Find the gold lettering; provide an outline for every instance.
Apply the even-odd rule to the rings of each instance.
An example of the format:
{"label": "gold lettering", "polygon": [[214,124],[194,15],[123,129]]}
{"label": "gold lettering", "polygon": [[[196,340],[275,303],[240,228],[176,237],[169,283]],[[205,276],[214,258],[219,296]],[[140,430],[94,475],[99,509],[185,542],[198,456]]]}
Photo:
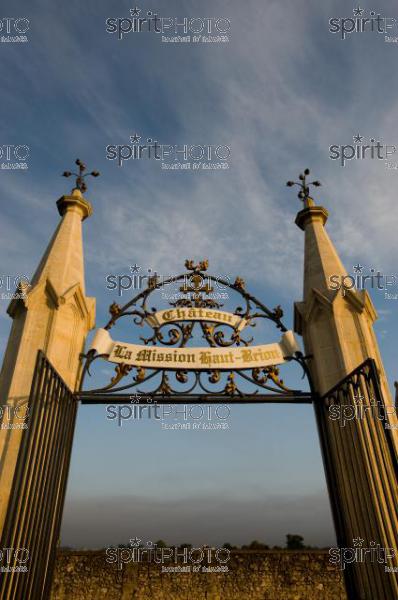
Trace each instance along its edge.
{"label": "gold lettering", "polygon": [[209,351],[205,351],[200,353],[200,360],[201,364],[211,365],[211,355]]}
{"label": "gold lettering", "polygon": [[166,322],[167,321],[173,320],[174,316],[173,315],[174,311],[172,310],[168,310],[170,311],[165,311],[163,314],[163,318]]}
{"label": "gold lettering", "polygon": [[151,351],[149,350],[141,350],[137,353],[136,357],[136,361],[149,361],[151,357]]}
{"label": "gold lettering", "polygon": [[225,362],[229,363],[233,363],[234,361],[234,359],[232,351],[230,351],[225,357]]}
{"label": "gold lettering", "polygon": [[114,356],[118,358],[123,358],[122,352],[126,347],[127,346],[122,346],[118,344],[117,344],[114,349],[113,352]]}
{"label": "gold lettering", "polygon": [[252,360],[252,356],[251,351],[250,349],[242,349],[242,359],[244,362],[248,362]]}

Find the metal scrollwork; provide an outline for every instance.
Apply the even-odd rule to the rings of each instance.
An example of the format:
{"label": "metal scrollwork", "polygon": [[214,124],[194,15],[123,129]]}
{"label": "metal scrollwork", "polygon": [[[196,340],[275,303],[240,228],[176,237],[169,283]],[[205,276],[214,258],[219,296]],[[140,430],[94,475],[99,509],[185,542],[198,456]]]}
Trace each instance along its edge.
{"label": "metal scrollwork", "polygon": [[[189,341],[196,335],[208,344],[203,350],[211,348],[249,347],[255,339],[242,331],[247,328],[255,327],[260,318],[271,322],[282,332],[288,331],[282,321],[283,311],[280,305],[270,309],[249,293],[242,278],[238,276],[233,283],[207,273],[208,261],[204,260],[196,263],[192,260],[185,260],[187,272],[161,281],[157,275],[148,278],[148,286],[123,306],[113,302],[109,308],[110,318],[103,329],[110,330],[123,318],[128,326],[149,327],[151,334],[138,336],[146,347],[188,348]],[[123,394],[130,391],[150,395],[155,398],[168,396],[174,397],[198,394],[208,397],[223,395],[231,399],[243,397],[248,394],[254,395],[269,391],[275,394],[293,395],[301,392],[290,390],[279,376],[279,369],[274,366],[260,368],[221,370],[215,368],[207,370],[138,367],[125,364],[118,364],[108,386],[78,393],[81,398],[87,395]],[[166,286],[172,286],[179,289],[182,297],[167,304],[174,309],[183,308],[203,309],[204,318],[160,323],[156,322],[157,309],[151,306],[153,295]],[[215,282],[237,295],[238,300],[232,313],[239,318],[240,325],[215,322],[205,316],[206,310],[219,309],[222,305],[211,297]],[[90,368],[94,362],[107,356],[91,350],[84,356],[82,387],[86,382],[86,377],[91,375]],[[309,378],[309,373],[305,357],[299,352],[293,357],[288,358],[299,363]]]}

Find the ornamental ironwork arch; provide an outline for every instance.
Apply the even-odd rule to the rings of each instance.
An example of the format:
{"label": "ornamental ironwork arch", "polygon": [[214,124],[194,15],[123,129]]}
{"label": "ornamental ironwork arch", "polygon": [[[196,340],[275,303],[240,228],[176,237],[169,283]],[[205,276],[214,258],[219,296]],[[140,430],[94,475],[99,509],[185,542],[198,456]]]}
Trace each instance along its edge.
{"label": "ornamental ironwork arch", "polygon": [[[307,363],[310,358],[297,351],[283,359],[298,363],[302,369],[302,378],[307,377],[310,392],[287,388],[280,376],[279,367],[274,365],[254,368],[214,368],[204,369],[170,367],[150,368],[122,363],[116,364],[114,374],[104,387],[84,391],[95,363],[110,356],[92,349],[82,356],[83,366],[80,389],[76,396],[84,403],[94,403],[124,401],[143,396],[159,403],[176,402],[226,401],[231,402],[286,402],[311,403],[316,397]],[[207,344],[203,349],[240,347],[249,348],[254,341],[235,324],[224,322],[215,322],[210,318],[174,321],[160,324],[153,318],[157,311],[151,304],[152,295],[166,286],[179,285],[180,297],[167,303],[172,309],[185,308],[201,309],[222,311],[223,305],[212,296],[215,284],[236,294],[238,299],[233,314],[245,321],[245,327],[255,327],[260,320],[270,321],[283,333],[288,331],[282,321],[283,311],[280,305],[271,310],[246,290],[244,280],[238,276],[233,283],[217,276],[207,273],[208,261],[204,260],[195,265],[193,260],[185,260],[185,273],[162,280],[157,274],[147,277],[147,287],[140,292],[122,307],[114,301],[109,308],[110,318],[104,329],[109,332],[120,319],[129,319],[130,324],[140,327],[147,325],[152,329],[149,337],[139,336],[144,348],[159,349],[185,348],[198,329]],[[143,390],[144,383],[149,389]]]}

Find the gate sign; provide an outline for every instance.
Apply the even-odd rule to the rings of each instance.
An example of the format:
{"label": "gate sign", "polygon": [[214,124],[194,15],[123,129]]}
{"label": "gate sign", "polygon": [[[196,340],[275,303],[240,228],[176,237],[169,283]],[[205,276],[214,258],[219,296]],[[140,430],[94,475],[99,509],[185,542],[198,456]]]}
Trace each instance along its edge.
{"label": "gate sign", "polygon": [[250,319],[246,319],[241,316],[224,311],[210,310],[207,308],[178,308],[174,309],[169,309],[158,311],[147,316],[145,320],[152,327],[159,327],[167,323],[182,321],[202,321],[202,320],[221,323],[232,326],[238,331],[240,331],[250,323]]}
{"label": "gate sign", "polygon": [[292,331],[288,331],[283,334],[279,343],[246,347],[221,348],[195,347],[186,347],[169,350],[161,347],[149,346],[114,341],[107,330],[100,328],[96,333],[89,350],[95,350],[100,354],[108,355],[107,360],[114,363],[121,363],[140,367],[157,369],[208,370],[214,369],[222,370],[259,368],[284,363],[287,358],[292,356],[300,349]]}

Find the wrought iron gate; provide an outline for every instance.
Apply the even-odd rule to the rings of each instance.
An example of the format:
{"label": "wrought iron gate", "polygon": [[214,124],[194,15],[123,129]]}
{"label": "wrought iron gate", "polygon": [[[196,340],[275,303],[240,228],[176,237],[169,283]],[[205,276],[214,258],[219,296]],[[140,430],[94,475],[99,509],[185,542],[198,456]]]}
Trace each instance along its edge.
{"label": "wrought iron gate", "polygon": [[5,600],[44,600],[49,598],[59,536],[76,418],[77,402],[73,394],[42,352],[39,351],[29,399],[29,410],[28,427],[24,430],[18,457],[9,507],[0,548],[23,549],[28,552],[27,572],[20,572],[16,553],[6,572],[1,573],[0,582],[0,599]]}
{"label": "wrought iron gate", "polygon": [[[353,541],[351,525],[356,522],[355,514],[360,518],[360,522],[366,525],[367,531],[361,531],[361,536],[373,539],[374,530],[371,519],[367,519],[366,499],[353,496],[352,500],[351,515],[346,514],[340,503],[344,483],[340,477],[343,472],[346,477],[363,478],[369,492],[377,479],[381,479],[385,490],[389,490],[393,496],[397,492],[398,472],[398,459],[382,393],[378,371],[375,361],[369,358],[348,375],[314,404],[320,435],[324,464],[338,543],[339,548],[351,548]],[[379,579],[372,576],[372,570],[385,568],[376,561],[367,565],[358,563],[346,565],[344,572],[347,593],[349,600],[358,600],[364,593],[357,578],[359,569],[367,569],[367,576],[375,580]],[[364,447],[365,456],[375,456],[377,460],[377,469],[368,469],[364,473],[352,449],[360,445]],[[377,599],[388,600],[394,596],[394,585],[391,580],[398,575],[382,578],[382,588],[377,588]],[[382,522],[388,524],[390,516],[387,508],[380,498],[377,508]],[[340,447],[343,451],[339,454],[341,462],[338,471],[331,457],[337,455],[325,440],[333,440],[329,443]],[[394,548],[394,539],[386,533],[387,546]],[[398,505],[395,501],[394,507],[398,518]],[[342,415],[344,422],[338,422],[338,419]],[[329,418],[333,412],[336,419]],[[366,439],[364,432],[370,434]],[[328,432],[324,429],[333,430]]]}

